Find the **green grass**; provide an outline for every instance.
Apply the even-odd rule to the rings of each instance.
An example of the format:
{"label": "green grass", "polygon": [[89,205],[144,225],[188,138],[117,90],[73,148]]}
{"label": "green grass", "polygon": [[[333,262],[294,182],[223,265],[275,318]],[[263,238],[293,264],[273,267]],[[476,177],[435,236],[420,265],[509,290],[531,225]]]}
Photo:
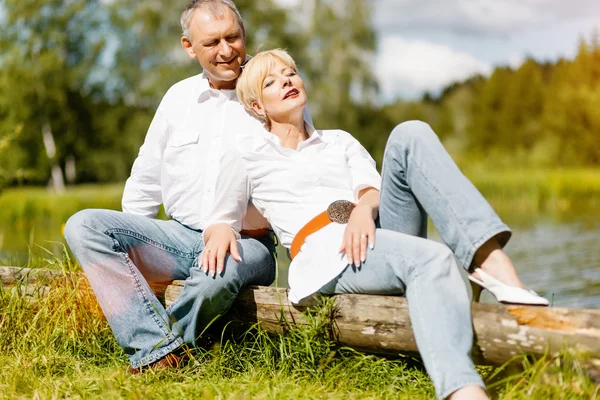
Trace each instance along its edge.
{"label": "green grass", "polygon": [[[309,324],[305,327],[275,335],[253,328],[242,335],[234,336],[224,330],[222,342],[211,349],[198,351],[183,369],[175,371],[152,372],[137,376],[126,375],[127,359],[115,340],[91,292],[82,288],[86,282],[66,278],[58,283],[43,297],[20,294],[14,289],[0,287],[0,399],[103,398],[152,399],[172,398],[247,399],[433,399],[433,388],[419,361],[404,356],[393,359],[364,354],[338,346],[329,339],[331,303],[326,303],[308,316]],[[578,361],[568,356],[542,358],[536,361],[520,359],[525,371],[503,368],[481,367],[480,371],[496,399],[594,399],[599,396],[600,387],[592,382]],[[48,267],[65,271],[77,271],[78,267],[65,256],[63,260],[49,260],[50,264],[41,263],[32,267]]]}

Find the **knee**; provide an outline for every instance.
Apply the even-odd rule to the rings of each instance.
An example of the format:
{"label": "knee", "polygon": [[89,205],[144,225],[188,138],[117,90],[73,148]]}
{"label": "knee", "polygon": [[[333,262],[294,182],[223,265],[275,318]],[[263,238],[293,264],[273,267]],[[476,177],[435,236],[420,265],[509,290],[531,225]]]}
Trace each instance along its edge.
{"label": "knee", "polygon": [[83,240],[89,235],[89,231],[94,229],[99,223],[102,210],[86,209],[87,210],[82,210],[73,215],[68,219],[64,229],[64,236],[71,249]]}
{"label": "knee", "polygon": [[433,242],[429,245],[428,252],[431,258],[429,264],[432,268],[427,268],[428,271],[436,276],[441,275],[447,275],[451,273],[455,268],[453,268],[455,262],[453,253],[450,248],[441,243]]}
{"label": "knee", "polygon": [[439,140],[436,134],[433,130],[430,125],[422,121],[414,120],[401,123],[394,128],[389,137],[387,146],[400,146],[404,148],[408,147],[416,143],[416,144],[433,140]]}

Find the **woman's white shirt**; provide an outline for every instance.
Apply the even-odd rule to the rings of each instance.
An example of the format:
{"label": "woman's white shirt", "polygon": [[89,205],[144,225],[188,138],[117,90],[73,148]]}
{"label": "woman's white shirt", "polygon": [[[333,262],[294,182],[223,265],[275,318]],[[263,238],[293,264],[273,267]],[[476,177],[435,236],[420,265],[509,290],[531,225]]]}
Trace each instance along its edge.
{"label": "woman's white shirt", "polygon": [[[380,190],[381,178],[375,167],[374,160],[359,142],[348,133],[340,130],[316,130],[306,122],[309,138],[299,144],[296,150],[282,147],[275,135],[259,127],[247,134],[237,136],[237,151],[223,154],[221,162],[222,169],[228,171],[218,181],[214,206],[209,223],[228,223],[236,232],[240,232],[248,200],[266,217],[282,244],[289,249],[294,237],[302,227],[336,200],[358,201],[358,193],[369,186]],[[307,238],[299,253],[291,263],[288,278],[290,287],[289,298],[293,303],[314,293],[342,272],[347,265],[345,254],[339,252],[346,224],[332,223]]]}

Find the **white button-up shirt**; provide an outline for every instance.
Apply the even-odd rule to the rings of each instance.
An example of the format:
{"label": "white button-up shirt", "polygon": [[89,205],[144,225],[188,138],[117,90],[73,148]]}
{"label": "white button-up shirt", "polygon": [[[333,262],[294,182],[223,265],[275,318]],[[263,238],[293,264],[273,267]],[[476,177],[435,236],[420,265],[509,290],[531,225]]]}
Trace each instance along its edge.
{"label": "white button-up shirt", "polygon": [[[316,131],[307,123],[310,137],[299,144],[296,150],[281,147],[278,137],[257,126],[252,133],[237,136],[237,154],[231,152],[224,154],[221,162],[224,170],[229,171],[227,177],[219,178],[215,204],[210,223],[228,223],[236,232],[241,229],[245,206],[250,198],[260,213],[266,217],[283,245],[289,249],[294,237],[302,227],[336,200],[358,201],[358,193],[369,186],[380,190],[381,178],[376,169],[374,160],[359,142],[348,133],[340,130]],[[346,224],[333,223],[307,237],[299,253],[289,266],[290,301],[296,302],[312,294],[338,275],[347,265],[345,254],[339,253]]]}
{"label": "white button-up shirt", "polygon": [[[131,176],[126,182],[122,202],[122,211],[154,218],[162,202],[167,216],[193,229],[204,229],[213,205],[219,172],[226,180],[228,171],[220,171],[221,154],[229,151],[235,142],[234,137],[241,132],[250,132],[257,127],[262,127],[261,123],[244,110],[233,90],[216,90],[211,88],[204,73],[182,81],[171,87],[162,100],[151,124],[144,142],[133,165]],[[250,209],[244,224],[244,229],[257,229],[269,226],[261,215]]]}

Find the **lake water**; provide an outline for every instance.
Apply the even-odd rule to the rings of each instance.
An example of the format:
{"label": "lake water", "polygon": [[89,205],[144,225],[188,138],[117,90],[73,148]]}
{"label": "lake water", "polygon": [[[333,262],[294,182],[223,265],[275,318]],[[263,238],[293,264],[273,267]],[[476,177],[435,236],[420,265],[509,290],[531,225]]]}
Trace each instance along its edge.
{"label": "lake water", "polygon": [[[522,225],[509,221],[513,231],[513,237],[505,250],[511,256],[525,285],[551,300],[554,306],[561,307],[588,308],[600,308],[600,218],[595,217],[590,219],[581,216],[567,219],[546,218],[541,217]],[[63,244],[59,223],[48,221],[21,224],[21,229],[0,222],[0,265],[25,265],[30,254],[35,257],[52,258],[51,252],[60,256]],[[284,287],[287,283],[287,260],[284,253],[280,251],[279,264],[280,264],[279,285]],[[485,290],[482,295],[482,302],[495,302]],[[434,232],[430,237],[440,240]]]}

